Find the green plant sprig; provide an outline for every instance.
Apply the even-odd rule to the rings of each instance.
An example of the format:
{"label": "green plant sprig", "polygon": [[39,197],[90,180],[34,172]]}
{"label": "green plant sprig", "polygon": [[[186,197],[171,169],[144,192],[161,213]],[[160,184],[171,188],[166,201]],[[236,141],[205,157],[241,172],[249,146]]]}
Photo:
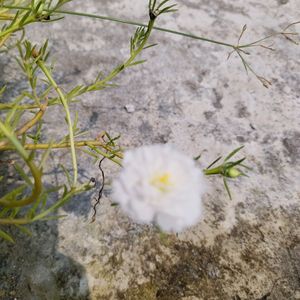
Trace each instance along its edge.
{"label": "green plant sprig", "polygon": [[[97,77],[94,83],[86,86],[77,86],[69,92],[65,92],[57,85],[52,74],[52,68],[48,67],[46,61],[48,57],[47,42],[39,49],[28,41],[18,43],[19,54],[18,63],[27,78],[32,92],[24,92],[8,105],[3,102],[1,109],[8,109],[6,120],[0,128],[0,151],[14,150],[23,157],[30,170],[34,180],[33,185],[30,176],[25,173],[22,167],[15,162],[14,167],[25,183],[4,195],[0,200],[0,225],[14,225],[25,232],[26,228],[21,226],[40,220],[45,220],[58,217],[50,215],[75,195],[91,188],[90,184],[77,185],[77,165],[75,148],[84,147],[83,151],[96,159],[106,157],[120,166],[123,156],[121,148],[117,146],[116,141],[119,137],[111,138],[105,131],[100,139],[92,140],[76,141],[75,138],[83,134],[77,127],[77,118],[72,122],[69,105],[77,100],[75,99],[85,93],[103,89],[114,85],[110,83],[118,74],[127,68],[144,62],[144,60],[136,60],[138,55],[145,49],[154,45],[147,45],[155,21],[157,16],[153,17],[152,9],[155,9],[155,15],[170,12],[171,8],[153,5],[149,11],[149,21],[148,28],[138,28],[130,42],[130,56],[123,64],[119,65],[104,78]],[[73,182],[68,171],[62,166],[69,184],[62,186],[64,190],[61,197],[50,207],[45,206],[50,192],[42,188],[42,169],[51,150],[62,148],[71,149],[73,169]],[[65,110],[69,133],[63,140],[57,143],[52,142],[41,144],[40,139],[42,125],[41,121],[46,108],[60,103]],[[19,126],[20,119],[25,110],[39,108],[38,112],[23,125]],[[37,173],[32,166],[35,166],[35,153],[39,150],[44,150]],[[26,191],[28,185],[33,186],[32,195],[22,200],[22,196]],[[43,92],[37,92],[37,88],[40,81],[47,82]],[[12,237],[0,229],[0,237],[13,241]],[[53,90],[58,94],[57,98],[48,99],[49,93]],[[21,215],[23,204],[28,211],[25,216]],[[36,133],[32,135],[27,132],[37,126]],[[20,104],[21,102],[29,99],[35,103]],[[39,78],[38,69],[47,79]],[[34,144],[27,143],[27,138],[33,139]],[[5,87],[0,89],[0,95],[4,93]],[[43,99],[48,100],[46,105],[41,103]],[[58,187],[53,190],[56,192],[62,188]],[[9,132],[14,139],[10,140]],[[169,1],[163,1],[165,5]],[[10,127],[8,134],[6,131]],[[26,151],[31,151],[30,155]]]}
{"label": "green plant sprig", "polygon": [[238,39],[237,45],[233,47],[232,46],[233,50],[228,54],[228,60],[234,52],[237,54],[241,61],[247,74],[250,72],[261,82],[263,86],[267,88],[273,84],[269,80],[262,76],[257,74],[257,73],[253,68],[248,62],[245,57],[250,55],[248,48],[259,47],[271,51],[275,51],[275,49],[268,45],[262,43],[273,38],[277,36],[282,36],[288,40],[296,45],[299,45],[299,42],[295,38],[299,34],[295,32],[288,32],[287,30],[293,26],[300,24],[300,21],[292,23],[285,27],[282,31],[276,32],[258,40],[247,44],[240,44],[240,42],[247,29],[247,25],[244,25]]}
{"label": "green plant sprig", "polygon": [[29,210],[27,216],[20,218],[10,217],[4,218],[0,218],[0,225],[23,225],[32,223],[38,221],[56,218],[60,218],[56,216],[49,218],[49,215],[61,207],[71,198],[80,193],[90,190],[93,186],[89,183],[80,185],[75,188],[72,188],[68,190],[66,186],[61,187],[58,189],[64,188],[64,192],[59,200],[49,207],[36,214],[36,211],[39,205],[41,204],[40,201],[37,201],[35,207]]}
{"label": "green plant sprig", "polygon": [[169,1],[163,1],[163,2],[157,6],[155,6],[156,0],[154,4],[149,1],[149,16],[150,18],[147,26],[139,27],[136,30],[134,35],[131,39],[130,44],[130,57],[123,63],[119,65],[108,74],[104,79],[100,79],[101,74],[97,77],[96,81],[92,84],[87,86],[82,86],[78,87],[71,91],[72,97],[77,97],[87,92],[95,91],[103,89],[111,85],[111,81],[121,72],[127,68],[132,67],[145,62],[147,60],[136,60],[137,56],[144,50],[154,45],[146,45],[153,29],[155,21],[158,16],[163,13],[168,13],[174,10],[169,8],[174,6],[173,5],[164,7]]}
{"label": "green plant sprig", "polygon": [[[96,80],[93,84],[86,86],[81,86],[74,88],[66,97],[55,81],[50,71],[47,67],[45,63],[48,57],[47,46],[47,41],[39,51],[27,41],[25,41],[24,46],[27,53],[23,54],[20,45],[19,48],[20,55],[23,59],[23,62],[18,61],[23,70],[28,76],[32,89],[35,89],[37,81],[37,77],[34,75],[37,68],[33,65],[36,64],[40,68],[48,80],[48,85],[53,87],[60,99],[65,110],[67,123],[69,130],[69,136],[74,176],[73,177],[73,185],[75,186],[77,182],[78,172],[73,126],[68,103],[68,98],[74,98],[88,92],[104,89],[105,87],[110,86],[110,81],[125,69],[144,62],[145,61],[135,61],[136,57],[143,51],[145,47],[152,30],[156,17],[152,18],[152,9],[154,9],[157,15],[169,12],[169,9],[164,8],[161,4],[155,7],[155,4],[151,5],[149,12],[150,20],[146,31],[142,28],[138,28],[134,36],[131,40],[130,51],[130,57],[122,64],[117,67],[107,76],[101,80],[96,79]],[[35,93],[33,98],[38,99]],[[168,1],[164,1],[165,5]],[[38,149],[38,145],[37,147],[34,149]]]}
{"label": "green plant sprig", "polygon": [[[222,157],[219,157],[214,161],[205,169],[204,168],[203,173],[207,176],[215,175],[219,175],[222,176],[224,185],[230,199],[232,199],[232,196],[228,185],[227,178],[234,179],[241,176],[248,176],[240,169],[243,168],[250,170],[252,169],[242,163],[246,160],[246,157],[240,159],[235,161],[230,161],[231,158],[237,154],[240,150],[244,148],[244,146],[242,146],[234,150],[229,154],[226,156],[222,164],[221,164],[216,167],[212,168],[214,165],[222,159]],[[197,160],[201,157],[198,157],[194,159]]]}
{"label": "green plant sprig", "polygon": [[[8,16],[4,9],[8,8],[2,3],[0,3],[0,17],[5,15],[6,20],[10,20],[10,23],[3,26],[0,32],[0,45],[3,38],[5,39],[6,37],[11,35],[11,34],[21,30],[26,26],[32,23],[44,21],[47,22],[49,15],[51,15],[63,5],[70,0],[60,0],[53,6],[53,1],[49,1],[43,0],[38,1],[32,0],[29,4],[22,9],[18,9],[17,14]],[[44,10],[47,9],[47,12]]]}
{"label": "green plant sprig", "polygon": [[[240,44],[240,41],[248,26],[244,25],[237,44],[229,43],[195,35],[170,29],[153,26],[153,29],[198,40],[205,42],[216,44],[221,46],[228,47],[232,49],[228,56],[229,59],[233,53],[236,53],[238,57],[241,61],[245,69],[246,73],[250,72],[261,82],[264,87],[268,88],[272,84],[269,80],[258,74],[250,64],[245,57],[245,55],[250,55],[248,48],[259,47],[269,50],[275,50],[267,45],[261,44],[277,36],[282,36],[291,42],[297,45],[300,43],[295,39],[298,34],[299,33],[286,31],[293,26],[298,25],[300,21],[288,24],[284,29],[249,43],[244,44]],[[116,22],[140,27],[141,28],[148,28],[149,25],[133,21],[113,17],[87,13],[70,11],[71,10],[60,10],[56,9],[55,12],[58,14],[78,16],[86,17]],[[169,0],[163,1],[156,7],[156,0],[149,1],[149,8],[150,16],[155,17],[163,13],[174,12],[176,4],[163,7]],[[9,9],[28,10],[28,8],[20,6],[3,6]],[[49,10],[45,10],[46,14]]]}
{"label": "green plant sprig", "polygon": [[34,53],[35,49],[34,47],[30,49],[32,54],[35,58],[36,64],[41,70],[49,81],[49,85],[51,85],[54,89],[58,95],[64,108],[66,116],[66,119],[69,131],[70,148],[71,152],[73,168],[74,175],[73,176],[73,187],[75,187],[77,183],[78,173],[77,159],[76,154],[74,137],[73,126],[69,106],[66,98],[63,92],[59,87],[53,77],[50,70],[48,68],[45,63],[48,55],[46,52],[47,46],[47,41],[38,53]]}

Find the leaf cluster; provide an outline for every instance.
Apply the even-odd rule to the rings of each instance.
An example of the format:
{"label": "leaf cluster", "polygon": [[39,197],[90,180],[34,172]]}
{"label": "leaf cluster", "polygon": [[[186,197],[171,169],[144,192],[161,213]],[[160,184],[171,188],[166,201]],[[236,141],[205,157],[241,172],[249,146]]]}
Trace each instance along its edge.
{"label": "leaf cluster", "polygon": [[[216,167],[212,168],[214,165],[222,159],[222,156],[219,157],[210,164],[207,168],[203,170],[204,174],[208,176],[213,175],[219,175],[223,178],[223,182],[226,190],[230,199],[232,199],[232,197],[228,184],[227,179],[234,179],[241,176],[248,176],[240,169],[242,168],[250,170],[252,169],[250,168],[243,163],[246,159],[246,157],[244,157],[235,161],[230,161],[230,159],[234,157],[238,152],[244,148],[244,146],[242,146],[237,148],[227,155],[224,160],[222,164],[221,164]],[[200,158],[198,157],[197,156],[196,160]]]}
{"label": "leaf cluster", "polygon": [[[151,45],[147,45],[155,20],[149,20],[148,28],[138,28],[131,39],[129,57],[105,76],[101,71],[91,84],[75,86],[67,92],[58,85],[53,74],[55,69],[53,65],[48,62],[50,56],[48,40],[41,46],[32,44],[26,37],[25,27],[32,23],[55,21],[61,18],[55,11],[68,1],[64,0],[54,1],[41,0],[37,1],[0,1],[0,22],[4,22],[0,32],[0,48],[4,49],[5,54],[9,56],[9,41],[16,39],[12,47],[18,50],[15,59],[18,66],[27,79],[28,87],[21,91],[17,97],[9,97],[6,91],[6,86],[0,87],[0,152],[14,158],[0,161],[0,167],[5,168],[8,161],[13,168],[14,176],[20,179],[10,183],[7,176],[3,175],[1,184],[6,185],[6,190],[0,196],[0,237],[13,242],[13,237],[9,235],[3,226],[12,225],[18,227],[23,233],[29,233],[28,229],[24,226],[33,222],[58,218],[54,212],[77,194],[87,191],[93,187],[90,181],[84,184],[78,184],[77,151],[82,151],[88,155],[97,162],[105,157],[114,163],[120,165],[123,157],[122,150],[117,143],[120,136],[112,137],[106,132],[97,137],[86,139],[80,139],[89,133],[82,132],[78,126],[79,115],[72,110],[72,103],[76,102],[84,94],[116,86],[113,81],[117,75],[128,68],[144,62],[136,59],[140,53]],[[68,170],[66,166],[60,166],[65,176],[65,180],[60,186],[46,187],[43,183],[44,169],[50,167],[49,160],[50,154],[57,149],[65,149],[69,151],[72,158],[72,170]],[[63,138],[48,140],[43,119],[45,112],[58,105],[62,106],[67,132]],[[53,198],[57,199],[51,205],[49,200]],[[15,35],[19,31],[23,33],[20,37]],[[16,9],[17,5],[22,5],[20,9]],[[15,8],[9,9],[10,5]]]}

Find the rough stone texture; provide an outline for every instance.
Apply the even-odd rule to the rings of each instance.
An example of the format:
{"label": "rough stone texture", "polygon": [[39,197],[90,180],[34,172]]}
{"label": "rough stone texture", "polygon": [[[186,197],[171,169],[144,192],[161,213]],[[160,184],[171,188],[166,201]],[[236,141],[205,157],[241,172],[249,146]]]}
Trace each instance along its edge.
{"label": "rough stone texture", "polygon": [[[105,299],[214,300],[273,300],[300,299],[300,210],[299,206],[300,118],[300,71],[299,48],[280,38],[275,40],[276,53],[254,48],[250,60],[257,71],[273,82],[272,88],[266,89],[252,76],[247,76],[240,61],[236,57],[226,61],[228,49],[214,45],[154,31],[152,38],[159,46],[148,50],[143,56],[149,62],[127,71],[116,80],[120,87],[88,95],[78,105],[81,129],[89,129],[94,138],[101,130],[122,134],[121,144],[127,148],[144,144],[172,142],[192,157],[202,152],[201,161],[204,165],[244,143],[248,162],[254,168],[249,178],[243,178],[231,184],[234,198],[230,202],[219,179],[210,180],[210,188],[205,197],[205,213],[198,225],[175,236],[161,234],[151,227],[136,225],[118,209],[110,206],[110,184],[107,185],[95,223],[91,223],[91,200],[97,195],[96,191],[74,199],[59,213],[67,213],[68,217],[59,221],[32,225],[33,238],[16,233],[16,245],[1,244],[0,257],[0,299],[52,299]],[[68,16],[64,21],[52,24],[31,26],[29,32],[32,39],[39,42],[49,37],[52,53],[56,58],[56,79],[66,89],[81,82],[90,82],[100,70],[107,71],[128,55],[128,41],[134,29],[129,26]],[[245,22],[249,28],[243,40],[249,41],[279,29],[299,19],[300,4],[298,0],[282,1],[180,0],[179,12],[160,18],[159,25],[231,42],[235,42]],[[146,21],[146,0],[94,1],[74,1],[73,9]],[[2,55],[0,81],[16,81],[23,87],[23,82],[12,62],[7,64]],[[55,109],[47,112],[46,119],[49,138],[64,127],[63,117],[58,121]],[[99,178],[97,167],[80,153],[81,175],[84,180],[92,176]],[[109,181],[118,169],[105,163],[105,170]],[[70,156],[56,153],[55,162],[66,163]],[[125,106],[135,108],[130,114]]]}

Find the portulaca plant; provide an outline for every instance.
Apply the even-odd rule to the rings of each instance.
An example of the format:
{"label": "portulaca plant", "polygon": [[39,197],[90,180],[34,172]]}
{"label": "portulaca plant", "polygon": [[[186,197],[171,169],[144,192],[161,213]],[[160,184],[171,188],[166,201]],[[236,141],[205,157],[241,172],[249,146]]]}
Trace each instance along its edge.
{"label": "portulaca plant", "polygon": [[165,144],[163,145],[156,145],[144,146],[130,151],[126,151],[123,161],[123,167],[119,175],[113,183],[113,199],[122,207],[123,211],[133,218],[136,222],[148,224],[155,224],[164,231],[173,232],[177,232],[181,231],[187,227],[194,225],[199,221],[202,215],[202,196],[206,190],[207,184],[204,175],[222,175],[224,179],[224,184],[230,198],[231,194],[227,183],[226,178],[234,178],[247,175],[240,168],[250,168],[243,164],[245,158],[235,161],[229,161],[242,147],[237,149],[232,152],[225,158],[224,163],[214,168],[212,168],[221,158],[221,157],[216,160],[205,169],[203,171],[195,164],[199,157],[193,159],[180,152],[172,145]]}
{"label": "portulaca plant", "polygon": [[[26,225],[39,221],[57,218],[55,212],[73,197],[94,187],[95,178],[79,185],[78,174],[77,153],[80,149],[98,162],[103,180],[98,200],[94,207],[93,221],[96,216],[96,206],[101,198],[105,179],[102,163],[104,158],[122,167],[120,174],[114,182],[114,200],[136,221],[142,223],[154,223],[164,230],[174,232],[179,231],[196,223],[202,215],[201,198],[205,189],[205,176],[217,175],[223,177],[224,185],[231,199],[231,195],[227,180],[245,175],[241,168],[249,168],[243,164],[245,159],[231,160],[243,147],[236,149],[227,156],[222,163],[216,166],[221,158],[217,159],[202,171],[197,163],[200,157],[190,158],[179,152],[169,145],[160,145],[146,146],[123,153],[123,148],[118,145],[119,137],[112,137],[105,131],[100,136],[81,139],[86,133],[81,132],[77,125],[79,116],[73,112],[72,103],[80,100],[80,96],[115,86],[114,79],[125,70],[146,62],[139,57],[145,49],[157,45],[147,43],[154,29],[218,45],[230,49],[229,57],[235,54],[242,62],[246,71],[252,73],[265,87],[269,87],[271,82],[256,72],[246,59],[251,49],[258,47],[273,51],[265,42],[277,36],[282,36],[293,43],[297,43],[296,37],[297,33],[292,30],[296,22],[279,31],[250,43],[242,44],[241,40],[248,27],[243,27],[237,43],[228,43],[155,26],[156,19],[164,14],[174,12],[177,7],[168,0],[148,0],[148,24],[141,24],[137,22],[67,10],[62,10],[63,5],[72,0],[0,0],[0,49],[1,57],[16,57],[16,63],[27,79],[28,86],[16,96],[5,94],[6,86],[0,86],[0,150],[1,156],[0,167],[5,170],[12,165],[16,176],[21,177],[22,183],[11,180],[6,171],[0,177],[1,190],[0,201],[0,237],[13,243],[13,237],[7,233],[7,226],[14,226],[26,233],[30,233]],[[82,16],[97,19],[102,19],[138,26],[130,40],[129,55],[105,76],[101,71],[92,83],[75,86],[67,91],[61,88],[54,78],[55,69],[52,64],[48,63],[49,53],[47,40],[43,45],[34,45],[27,38],[26,29],[31,23],[51,22],[60,20],[65,15]],[[50,154],[55,149],[69,149],[73,169],[69,170],[61,165],[66,180],[60,185],[49,188],[45,186],[43,174]],[[58,118],[66,120],[66,135],[50,141],[45,133],[43,119],[46,110],[50,110],[54,106],[62,106],[61,113]],[[48,198],[55,197],[56,201],[50,204]]]}

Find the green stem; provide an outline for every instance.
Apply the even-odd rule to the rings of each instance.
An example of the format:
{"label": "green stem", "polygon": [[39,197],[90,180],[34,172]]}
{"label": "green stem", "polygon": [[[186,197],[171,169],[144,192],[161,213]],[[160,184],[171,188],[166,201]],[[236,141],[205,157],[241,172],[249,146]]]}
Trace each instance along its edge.
{"label": "green stem", "polygon": [[121,155],[117,153],[112,155],[113,154],[107,153],[106,153],[97,148],[92,144],[88,144],[90,143],[86,144],[93,150],[97,153],[103,156],[104,157],[105,157],[117,164],[121,167],[122,167],[121,161],[117,159],[114,158],[114,156],[119,157],[121,159],[123,158],[123,154],[121,154]]}
{"label": "green stem", "polygon": [[257,45],[262,42],[278,35],[280,35],[283,33],[281,32],[277,32],[273,34],[271,34],[269,35],[256,41],[251,43],[238,46],[239,49],[243,48],[247,48],[251,47],[255,45]]}
{"label": "green stem", "polygon": [[32,104],[26,105],[16,105],[13,103],[0,103],[0,110],[8,110],[12,109],[23,110],[27,110],[36,109],[40,107],[39,105],[34,104],[30,105]]}
{"label": "green stem", "polygon": [[18,219],[9,218],[5,218],[1,219],[0,217],[0,225],[25,225],[33,222],[33,220],[31,219],[22,218]]}
{"label": "green stem", "polygon": [[78,170],[76,154],[74,138],[73,126],[71,118],[70,112],[67,101],[63,93],[56,83],[51,74],[47,68],[42,60],[37,60],[37,64],[45,75],[57,93],[60,99],[65,110],[67,123],[68,124],[69,132],[70,145],[72,158],[73,169],[74,173],[73,180],[73,186],[76,186],[78,174]]}
{"label": "green stem", "polygon": [[[110,21],[129,25],[145,27],[146,27],[150,26],[142,23],[129,20],[112,17],[86,13],[64,10],[56,10],[55,13],[62,13],[60,14],[79,16]],[[159,27],[155,27],[154,25],[153,29],[164,32],[199,40],[232,48],[234,47],[234,45],[220,41],[211,39],[209,38],[198,36],[191,34],[170,29]],[[2,7],[9,9],[29,10],[29,8],[20,6],[15,6],[3,5]],[[43,10],[46,12],[53,12],[53,11],[45,9]]]}
{"label": "green stem", "polygon": [[[101,142],[92,140],[88,140],[86,141],[76,141],[74,144],[76,148],[84,147],[88,147],[90,148],[99,154],[111,160],[121,166],[121,164],[119,160],[113,158],[116,157],[120,159],[123,159],[123,154],[120,152],[115,153],[113,149],[106,145]],[[25,144],[23,145],[24,149],[29,150],[41,150],[58,149],[69,148],[71,144],[68,141],[67,143],[53,144],[49,143],[41,144]],[[16,149],[13,146],[9,145],[5,145],[1,146],[0,144],[0,151],[8,151]],[[96,147],[100,147],[106,150],[107,152],[102,151]]]}
{"label": "green stem", "polygon": [[[148,27],[147,25],[142,23],[129,20],[112,17],[86,13],[70,11],[66,10],[59,10],[55,12],[58,13],[63,13],[61,14],[80,16],[87,17],[104,20],[120,23],[125,24],[144,27]],[[204,37],[198,36],[191,34],[170,29],[159,27],[154,26],[153,29],[160,31],[169,33],[182,36],[207,42],[229,47],[233,47],[233,45],[231,44],[211,39]]]}
{"label": "green stem", "polygon": [[30,159],[29,154],[27,153],[11,130],[0,121],[0,129],[3,133],[14,146],[17,151],[24,160],[28,166],[31,172],[34,179],[34,186],[32,192],[30,196],[20,200],[12,201],[8,199],[4,195],[0,200],[0,206],[8,207],[8,208],[25,206],[37,200],[40,195],[42,191],[41,172]]}
{"label": "green stem", "polygon": [[203,171],[204,175],[208,176],[211,175],[216,175],[221,174],[221,170],[220,167],[215,167],[217,168],[209,169],[204,169]]}
{"label": "green stem", "polygon": [[82,187],[72,189],[57,202],[50,207],[34,217],[33,219],[25,218],[16,219],[10,218],[6,218],[0,219],[0,225],[23,225],[31,223],[40,220],[44,218],[49,214],[60,207],[65,203],[72,197],[78,193],[87,190],[86,186],[80,186]]}
{"label": "green stem", "polygon": [[[0,110],[8,110],[12,109],[21,110],[28,110],[40,108],[40,105],[36,104],[31,104],[17,105],[14,103],[0,103]],[[59,99],[60,98],[53,98],[48,100],[48,107],[51,106],[55,105],[60,104]]]}
{"label": "green stem", "polygon": [[[35,17],[30,17],[25,23],[20,26],[19,22],[15,23],[14,26],[7,28],[6,30],[0,31],[0,38],[5,37],[5,36],[13,33],[20,30],[25,26],[36,21]],[[27,10],[32,10],[29,8],[25,8],[25,7],[22,9]],[[22,19],[21,15],[20,17],[20,21]]]}

